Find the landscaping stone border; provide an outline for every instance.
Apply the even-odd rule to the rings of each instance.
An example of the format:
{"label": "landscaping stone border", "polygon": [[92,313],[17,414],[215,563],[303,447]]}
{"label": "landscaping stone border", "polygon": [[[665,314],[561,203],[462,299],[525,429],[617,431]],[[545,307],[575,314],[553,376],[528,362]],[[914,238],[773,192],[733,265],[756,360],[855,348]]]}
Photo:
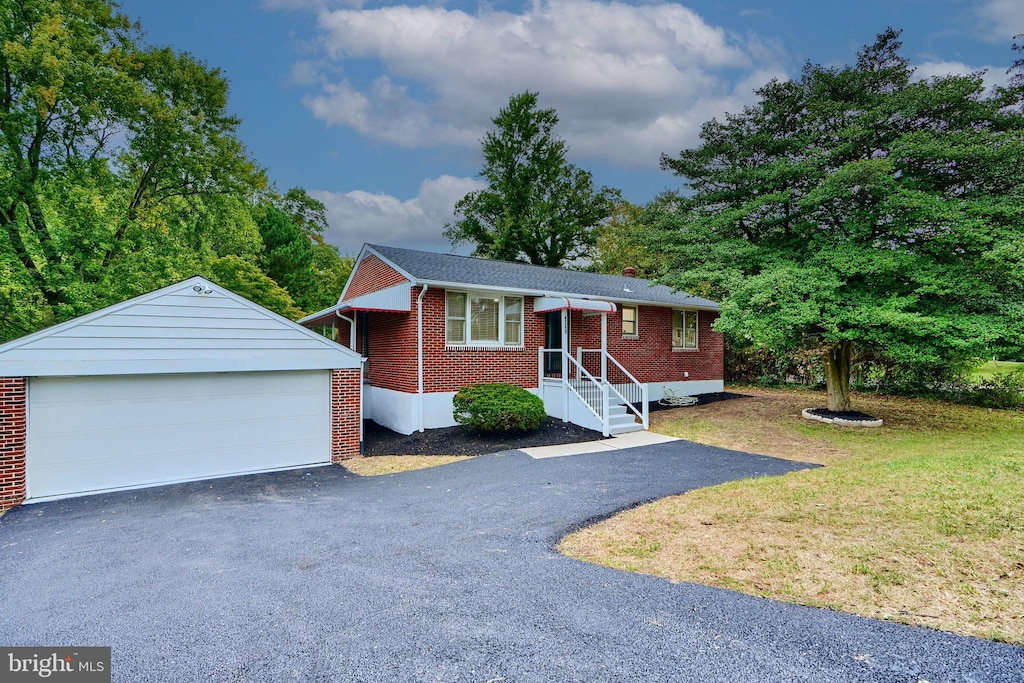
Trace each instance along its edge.
{"label": "landscaping stone border", "polygon": [[802,417],[806,419],[813,420],[829,424],[834,424],[842,426],[873,428],[881,427],[883,424],[883,419],[853,419],[838,417],[830,417],[815,414],[811,408],[807,408],[802,411]]}

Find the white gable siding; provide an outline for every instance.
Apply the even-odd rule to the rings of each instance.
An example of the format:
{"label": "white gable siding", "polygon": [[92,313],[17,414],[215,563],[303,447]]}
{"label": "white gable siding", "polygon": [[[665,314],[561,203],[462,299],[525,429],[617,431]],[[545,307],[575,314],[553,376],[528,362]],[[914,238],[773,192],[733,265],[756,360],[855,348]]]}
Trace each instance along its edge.
{"label": "white gable siding", "polygon": [[38,376],[304,370],[359,367],[359,356],[327,339],[198,277],[96,312],[12,342],[0,347],[0,376]]}

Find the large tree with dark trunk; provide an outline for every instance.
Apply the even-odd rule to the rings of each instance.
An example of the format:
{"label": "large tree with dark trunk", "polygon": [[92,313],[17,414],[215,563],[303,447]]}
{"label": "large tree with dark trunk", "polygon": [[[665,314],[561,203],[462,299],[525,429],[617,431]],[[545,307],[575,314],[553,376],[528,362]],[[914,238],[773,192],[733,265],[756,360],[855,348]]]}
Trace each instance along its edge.
{"label": "large tree with dark trunk", "polygon": [[756,104],[703,126],[700,146],[662,159],[662,167],[683,177],[689,190],[664,206],[651,235],[668,259],[670,284],[724,300],[717,329],[746,344],[786,353],[814,351],[823,358],[831,410],[850,410],[850,369],[855,350],[907,364],[957,364],[976,357],[1020,353],[1024,339],[1024,120],[1020,78],[1011,79],[1010,87],[985,92],[980,74],[917,80],[900,52],[899,33],[890,29],[861,51],[854,65],[836,69],[808,64],[799,79],[764,85]]}

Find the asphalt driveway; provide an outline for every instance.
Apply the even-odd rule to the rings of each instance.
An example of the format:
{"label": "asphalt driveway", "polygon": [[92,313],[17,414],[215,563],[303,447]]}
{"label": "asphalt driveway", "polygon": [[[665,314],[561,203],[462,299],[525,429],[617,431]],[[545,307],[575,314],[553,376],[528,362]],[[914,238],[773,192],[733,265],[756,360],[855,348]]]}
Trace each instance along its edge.
{"label": "asphalt driveway", "polygon": [[0,643],[11,645],[112,645],[115,681],[797,681],[1019,681],[1024,679],[1024,649],[769,601],[714,588],[684,584],[592,566],[560,556],[551,548],[568,529],[635,503],[740,477],[781,474],[801,467],[797,463],[675,442],[613,453],[533,460],[518,451],[492,455],[443,467],[387,477],[358,478],[336,466],[205,482],[25,506],[0,518]]}

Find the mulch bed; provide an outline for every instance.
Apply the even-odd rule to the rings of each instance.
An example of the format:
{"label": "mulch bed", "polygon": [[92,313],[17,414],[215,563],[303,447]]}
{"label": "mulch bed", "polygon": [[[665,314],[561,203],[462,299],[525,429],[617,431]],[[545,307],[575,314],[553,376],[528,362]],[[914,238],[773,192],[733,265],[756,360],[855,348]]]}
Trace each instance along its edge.
{"label": "mulch bed", "polygon": [[[605,438],[598,432],[548,416],[537,431],[528,433],[509,433],[491,434],[460,426],[425,430],[408,435],[400,434],[369,420],[364,422],[364,456],[391,455],[476,455],[530,447],[587,442]],[[727,392],[698,395],[698,405],[746,397],[745,395]],[[666,410],[674,407],[651,402],[650,411]]]}
{"label": "mulch bed", "polygon": [[[729,392],[714,392],[716,393],[701,394],[694,397],[698,399],[696,405],[704,405],[721,401],[745,398],[751,398],[747,395]],[[656,401],[652,401],[649,405],[650,412],[681,408],[680,406],[662,405]]]}
{"label": "mulch bed", "polygon": [[547,417],[537,431],[526,433],[518,432],[491,434],[460,426],[425,430],[408,435],[400,434],[369,420],[364,422],[364,456],[391,455],[467,455],[471,456],[530,447],[584,442],[602,439],[601,433],[553,418]]}
{"label": "mulch bed", "polygon": [[833,419],[840,419],[852,421],[869,422],[877,420],[879,418],[857,411],[832,411],[825,408],[815,408],[808,411],[816,416]]}

